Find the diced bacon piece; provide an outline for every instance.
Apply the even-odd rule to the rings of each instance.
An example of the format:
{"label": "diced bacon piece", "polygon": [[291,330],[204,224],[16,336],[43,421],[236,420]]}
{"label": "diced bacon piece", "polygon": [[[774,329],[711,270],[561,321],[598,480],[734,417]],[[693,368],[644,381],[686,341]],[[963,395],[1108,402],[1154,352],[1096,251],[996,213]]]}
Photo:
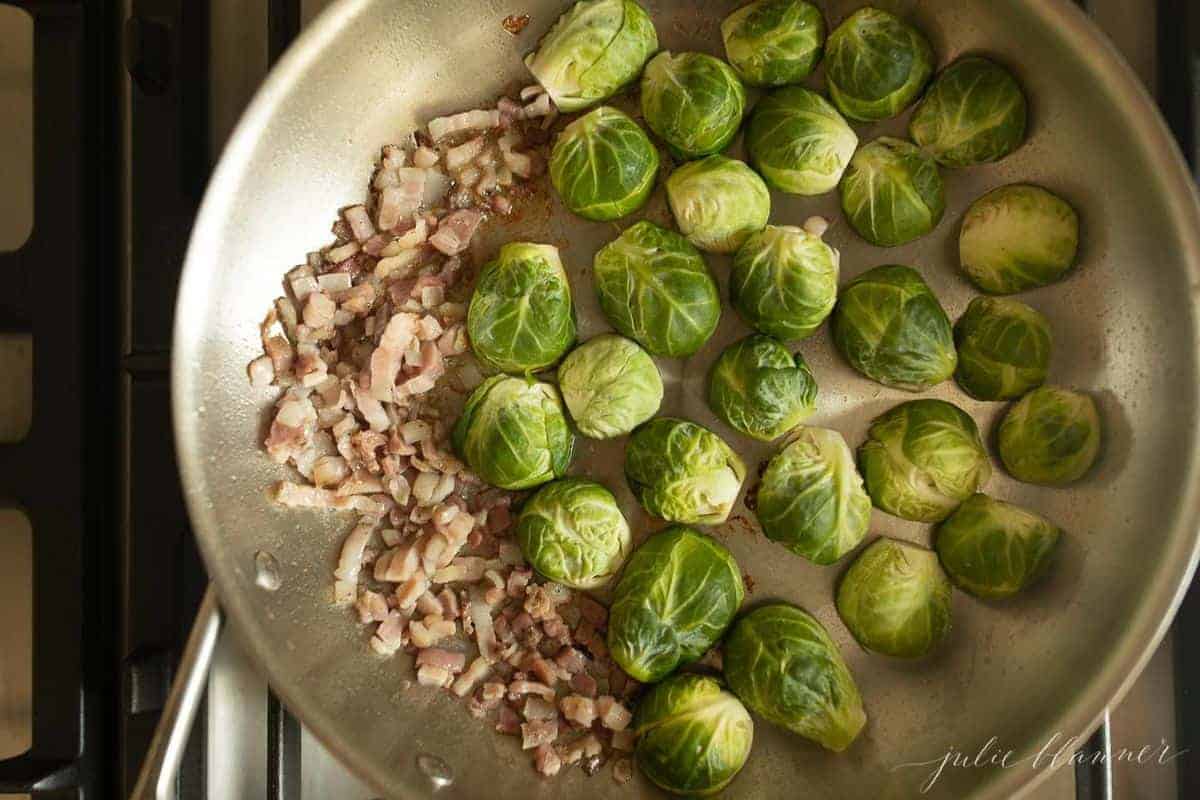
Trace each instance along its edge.
{"label": "diced bacon piece", "polygon": [[365,207],[361,205],[356,205],[344,209],[342,214],[356,240],[361,243],[371,238],[375,233],[375,229]]}
{"label": "diced bacon piece", "polygon": [[524,111],[521,104],[508,97],[501,97],[497,103],[497,109],[501,114],[503,119],[507,117],[509,120],[518,121],[524,119]]}
{"label": "diced bacon piece", "polygon": [[385,231],[394,230],[399,223],[415,214],[424,203],[429,182],[436,173],[420,168],[401,168],[393,171],[390,179],[384,182],[391,185],[379,185],[384,173],[377,176],[376,187],[381,189],[377,217],[378,229]]}
{"label": "diced bacon piece", "polygon": [[382,162],[385,167],[393,169],[403,167],[407,161],[407,154],[403,148],[394,144],[384,145],[381,151]]}
{"label": "diced bacon piece", "polygon": [[403,354],[415,339],[417,328],[417,318],[412,314],[401,312],[391,316],[376,348],[372,353],[370,361],[371,375],[371,383],[370,396],[377,400],[391,403],[394,398],[394,384]]}
{"label": "diced bacon piece", "polygon": [[562,760],[552,745],[548,743],[540,744],[535,750],[534,759],[534,765],[537,772],[543,776],[548,777],[552,777],[558,774],[562,766]]}
{"label": "diced bacon piece", "polygon": [[451,172],[455,172],[470,164],[483,150],[485,143],[484,137],[477,137],[446,151],[445,158],[446,168]]}
{"label": "diced bacon piece", "polygon": [[418,667],[426,665],[441,667],[454,675],[462,672],[466,663],[466,655],[461,652],[451,651],[439,648],[426,648],[418,651],[415,662]]}
{"label": "diced bacon piece", "polygon": [[339,579],[352,582],[357,580],[362,565],[364,549],[377,524],[376,520],[367,518],[359,522],[346,538],[341,549],[338,565],[334,572],[335,577]]}
{"label": "diced bacon piece", "polygon": [[484,130],[498,127],[500,123],[500,111],[496,109],[477,109],[444,117],[439,117],[430,121],[428,125],[428,131],[431,138],[436,141],[467,131]]}
{"label": "diced bacon piece", "polygon": [[521,724],[522,742],[522,749],[527,750],[536,748],[544,744],[552,744],[558,737],[558,726],[557,719],[550,720],[534,720]]}
{"label": "diced bacon piece", "polygon": [[507,580],[506,589],[509,596],[515,598],[522,598],[525,594],[526,587],[532,577],[532,570],[528,569],[515,569],[510,572]]}
{"label": "diced bacon piece", "polygon": [[507,691],[505,684],[497,681],[492,681],[484,683],[479,692],[479,697],[482,702],[492,707],[498,704],[505,698]]}
{"label": "diced bacon piece", "polygon": [[458,597],[453,591],[448,588],[444,588],[438,593],[438,598],[442,605],[444,615],[448,619],[458,619],[461,615],[461,611]]}
{"label": "diced bacon piece", "polygon": [[428,590],[418,599],[416,607],[417,612],[423,615],[433,615],[442,616],[445,612],[439,599]]}
{"label": "diced bacon piece", "polygon": [[534,626],[535,622],[532,616],[526,612],[521,612],[514,617],[512,621],[512,630],[514,634],[519,635]]}
{"label": "diced bacon piece", "polygon": [[495,634],[490,607],[480,599],[472,599],[468,606],[468,614],[475,631],[476,642],[481,656],[493,664],[498,658],[498,644]]}
{"label": "diced bacon piece", "polygon": [[398,606],[401,610],[408,611],[415,607],[416,601],[426,590],[429,586],[429,579],[423,571],[418,570],[415,574],[398,587],[395,594]]}
{"label": "diced bacon piece", "polygon": [[566,599],[559,597],[557,592],[549,588],[557,584],[531,584],[527,589],[526,597],[523,607],[535,620],[549,619],[557,615],[557,605]]}
{"label": "diced bacon piece", "polygon": [[368,590],[364,590],[358,596],[356,603],[356,609],[359,615],[360,622],[365,623],[386,621],[389,611],[386,599],[382,594]]}
{"label": "diced bacon piece", "polygon": [[337,606],[346,606],[352,604],[355,600],[355,594],[358,586],[352,582],[339,579],[335,579],[334,583],[333,598],[333,604]]}
{"label": "diced bacon piece", "polygon": [[429,147],[421,146],[416,149],[413,154],[412,162],[414,166],[427,169],[437,164],[439,159],[437,151]]}
{"label": "diced bacon piece", "polygon": [[[438,533],[434,533],[423,540],[422,557],[422,566],[426,573],[436,575],[438,569],[442,564],[443,557],[450,548],[450,544],[444,536]],[[445,560],[448,562],[452,560],[453,554]]]}
{"label": "diced bacon piece", "polygon": [[474,234],[482,220],[482,213],[475,209],[461,209],[450,214],[443,219],[436,232],[428,241],[441,252],[448,256],[454,256],[466,250]]}
{"label": "diced bacon piece", "polygon": [[603,695],[595,700],[595,707],[598,718],[603,726],[614,731],[625,730],[633,718],[631,712],[611,695]]}
{"label": "diced bacon piece", "polygon": [[274,363],[271,357],[266,354],[250,362],[247,370],[251,385],[257,388],[268,386],[275,380],[275,370]]}
{"label": "diced bacon piece", "polygon": [[535,156],[529,154],[513,151],[509,151],[502,154],[505,165],[514,175],[524,178],[528,178],[533,175],[535,168]]}
{"label": "diced bacon piece", "polygon": [[421,251],[414,249],[404,249],[393,255],[382,258],[376,263],[373,275],[381,281],[398,280],[406,279],[412,273],[419,263],[421,258]]}
{"label": "diced bacon piece", "polygon": [[321,291],[328,294],[334,294],[343,292],[349,290],[352,286],[352,276],[347,273],[336,272],[338,273],[327,273],[318,277],[318,283]]}
{"label": "diced bacon piece", "polygon": [[358,242],[352,241],[327,250],[325,258],[328,263],[335,264],[342,263],[359,253],[361,248]]}
{"label": "diced bacon piece", "polygon": [[453,637],[457,631],[454,622],[431,616],[421,620],[412,620],[409,624],[409,639],[414,646],[420,648],[429,648],[446,638]]}
{"label": "diced bacon piece", "polygon": [[590,727],[597,717],[596,703],[593,699],[579,695],[569,695],[559,700],[559,706],[566,719],[582,727]]}
{"label": "diced bacon piece", "polygon": [[360,413],[371,429],[375,431],[385,431],[390,425],[390,420],[380,401],[374,398],[369,391],[360,388],[358,382],[354,380],[351,384],[351,392]]}
{"label": "diced bacon piece", "polygon": [[397,611],[391,611],[386,618],[377,628],[370,642],[372,649],[380,655],[391,655],[407,642],[406,630],[408,621],[404,615]]}
{"label": "diced bacon piece", "polygon": [[500,533],[506,530],[510,527],[512,519],[510,509],[505,505],[501,505],[489,509],[488,522],[487,529],[489,533],[495,534]]}
{"label": "diced bacon piece", "polygon": [[487,660],[481,657],[476,657],[467,669],[458,678],[451,687],[451,691],[458,697],[464,697],[470,694],[478,683],[490,672],[491,668]]}
{"label": "diced bacon piece", "polygon": [[377,298],[376,288],[370,283],[361,283],[340,294],[335,298],[339,304],[339,308],[354,314],[361,315],[369,313],[373,308]]}
{"label": "diced bacon piece", "polygon": [[[559,675],[558,671],[553,663],[545,659],[538,655],[531,659],[530,671],[541,682],[551,686],[556,685]],[[531,643],[527,641],[527,646],[536,646],[536,641]],[[537,633],[537,628],[532,628],[531,632]]]}
{"label": "diced bacon piece", "polygon": [[415,480],[412,487],[412,496],[419,506],[428,506],[433,504],[433,495],[437,488],[440,477],[437,473],[431,472],[422,472]]}
{"label": "diced bacon piece", "polygon": [[570,684],[573,690],[582,696],[590,698],[596,698],[598,688],[597,681],[592,676],[585,672],[579,672],[571,676]]}
{"label": "diced bacon piece", "polygon": [[308,274],[300,275],[290,278],[289,285],[296,301],[302,303],[314,292],[319,290],[319,283],[317,278],[310,273]]}
{"label": "diced bacon piece", "polygon": [[554,702],[556,695],[555,690],[551,687],[543,683],[525,680],[513,680],[508,686],[508,699],[515,700],[526,695],[535,695],[540,696],[549,701]]}
{"label": "diced bacon piece", "polygon": [[534,84],[525,87],[519,92],[519,97],[522,102],[526,102],[540,95],[545,93],[545,89],[539,84]]}
{"label": "diced bacon piece", "polygon": [[538,696],[528,696],[526,699],[522,709],[522,713],[526,720],[532,721],[537,720],[556,719],[558,712],[554,704]]}
{"label": "diced bacon piece", "polygon": [[453,676],[450,671],[442,667],[427,665],[423,665],[418,668],[417,673],[417,681],[420,686],[443,688],[449,686],[453,680]]}
{"label": "diced bacon piece", "polygon": [[368,255],[379,258],[395,239],[391,234],[385,233],[377,233],[362,244],[362,251]]}
{"label": "diced bacon piece", "polygon": [[513,210],[513,202],[506,196],[497,194],[491,198],[490,203],[495,212],[503,216],[507,216],[511,214]]}
{"label": "diced bacon piece", "polygon": [[586,594],[581,593],[576,596],[576,603],[579,608],[583,618],[591,622],[597,630],[602,630],[606,628],[608,616],[608,610],[601,604]]}
{"label": "diced bacon piece", "polygon": [[276,484],[272,490],[272,499],[277,503],[286,507],[299,508],[343,510],[357,510],[364,514],[383,515],[387,508],[377,500],[366,496],[358,495],[350,497],[340,497],[330,490],[283,481]]}
{"label": "diced bacon piece", "polygon": [[378,494],[383,492],[383,485],[379,478],[364,470],[357,470],[348,478],[339,485],[335,492],[340,496]]}
{"label": "diced bacon piece", "polygon": [[416,336],[420,341],[425,342],[438,339],[443,333],[443,329],[440,323],[436,317],[431,315],[426,315],[417,322],[416,329]]}
{"label": "diced bacon piece", "polygon": [[520,718],[512,708],[506,705],[500,705],[495,729],[502,734],[515,735],[521,732],[521,723]]}
{"label": "diced bacon piece", "polygon": [[376,580],[398,583],[412,577],[420,566],[420,560],[414,545],[410,544],[395,549],[381,556],[376,560],[373,574]]}
{"label": "diced bacon piece", "polygon": [[283,464],[296,457],[305,449],[309,440],[305,427],[299,426],[292,426],[285,424],[277,417],[271,424],[268,437],[264,442],[264,446],[274,463]]}
{"label": "diced bacon piece", "polygon": [[549,93],[538,94],[535,99],[524,107],[525,116],[529,118],[542,117],[550,114],[554,107],[551,99]]}
{"label": "diced bacon piece", "polygon": [[568,673],[573,675],[583,672],[586,668],[587,664],[587,660],[583,653],[573,647],[563,647],[555,657],[555,661],[557,665]]}

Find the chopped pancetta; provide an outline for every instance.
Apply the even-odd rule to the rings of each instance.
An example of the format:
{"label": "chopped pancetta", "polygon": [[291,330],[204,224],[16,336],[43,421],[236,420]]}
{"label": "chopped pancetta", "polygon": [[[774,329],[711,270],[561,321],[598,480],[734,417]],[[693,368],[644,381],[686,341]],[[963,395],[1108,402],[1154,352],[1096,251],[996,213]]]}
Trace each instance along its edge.
{"label": "chopped pancetta", "polygon": [[500,111],[496,109],[476,109],[444,117],[436,118],[430,121],[427,127],[431,138],[436,141],[467,131],[489,130],[500,126]]}
{"label": "chopped pancetta", "polygon": [[455,256],[465,251],[483,218],[482,213],[475,209],[462,209],[452,213],[443,219],[436,232],[428,241],[441,252],[448,256]]}
{"label": "chopped pancetta", "polygon": [[558,726],[557,719],[543,720],[538,719],[526,722],[521,724],[522,744],[522,749],[526,750],[533,749],[545,744],[553,743],[558,735]]}

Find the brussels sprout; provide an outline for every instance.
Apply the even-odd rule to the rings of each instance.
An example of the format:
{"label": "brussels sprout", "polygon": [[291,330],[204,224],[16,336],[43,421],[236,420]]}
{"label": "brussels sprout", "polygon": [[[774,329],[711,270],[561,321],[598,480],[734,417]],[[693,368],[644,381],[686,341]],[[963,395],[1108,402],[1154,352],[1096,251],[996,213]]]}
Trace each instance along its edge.
{"label": "brussels sprout", "polygon": [[728,550],[712,538],[682,525],[673,525],[650,537],[631,555],[616,587],[609,613],[607,641],[612,657],[627,674],[642,682],[657,682],[682,665],[699,659],[720,639],[743,601],[744,589],[740,568]]}
{"label": "brussels sprout", "polygon": [[898,517],[921,522],[939,522],[991,478],[991,466],[977,427],[971,417],[951,403],[934,399],[920,399],[900,404],[874,420],[869,428],[867,441],[859,448],[859,460],[867,490],[875,506]]}
{"label": "brussels sprout", "polygon": [[579,216],[596,221],[614,220],[636,211],[645,204],[653,189],[659,165],[658,152],[647,136],[633,120],[617,109],[601,106],[569,124],[558,137],[550,157],[549,170],[552,182],[567,208]]}
{"label": "brussels sprout", "polygon": [[987,59],[979,57],[963,57],[947,67],[934,81],[912,116],[908,130],[914,142],[945,167],[963,167],[996,161],[1016,150],[1024,139],[1027,116],[1026,99],[1019,84],[1008,70]]}
{"label": "brussels sprout", "polygon": [[793,356],[785,346],[776,339],[758,334],[753,334],[727,347],[713,364],[708,377],[708,404],[717,417],[744,434],[763,441],[770,441],[792,429],[815,411],[817,383],[802,355],[797,353]]}
{"label": "brussels sprout", "polygon": [[841,752],[853,742],[865,724],[866,719],[858,689],[837,647],[823,627],[813,616],[794,606],[778,603],[759,607],[739,619],[726,639],[723,649],[723,670],[731,689],[749,708],[770,722],[816,742],[832,751]]}
{"label": "brussels sprout", "polygon": [[981,400],[997,400],[1017,398],[1045,381],[1048,371],[1052,342],[1049,322],[1042,314],[1021,302],[1009,299],[976,297],[954,327],[958,358],[956,378],[960,386],[971,396]]}
{"label": "brussels sprout", "polygon": [[770,193],[761,177],[742,162],[716,154],[702,160],[688,163],[675,170],[667,179],[668,202],[679,229],[697,248],[714,253],[731,253],[737,250],[752,233],[762,230],[767,224],[770,213]]}
{"label": "brussels sprout", "polygon": [[637,78],[647,60],[658,48],[657,35],[651,18],[635,0],[581,0],[561,16],[541,41],[537,50],[525,58],[526,66],[550,95],[558,109],[567,113],[581,110],[609,98]]}
{"label": "brussels sprout", "polygon": [[1077,214],[1068,203],[1045,189],[1031,185],[1014,184],[995,189],[976,200],[968,209],[963,221],[959,239],[959,253],[962,270],[979,289],[992,294],[1010,294],[1047,285],[1061,279],[1075,264],[1078,245],[1079,224]]}
{"label": "brussels sprout", "polygon": [[733,450],[715,433],[696,423],[680,419],[661,417],[652,420],[634,432],[627,443],[624,468],[631,490],[648,512],[669,521],[704,524],[719,524],[726,520],[737,498],[745,473],[744,464]]}
{"label": "brussels sprout", "polygon": [[932,74],[935,60],[930,44],[921,32],[889,12],[865,6],[847,18],[829,35],[826,53],[826,75],[830,97],[841,112],[851,119],[867,122],[878,121],[896,116],[917,97]]}
{"label": "brussels sprout", "polygon": [[753,86],[772,87],[801,82],[813,71],[822,54],[826,31],[823,16],[815,6],[802,0],[756,0],[730,13],[722,23],[721,30],[727,58],[743,81]]}
{"label": "brussels sprout", "polygon": [[998,440],[999,455],[1007,471],[1014,477],[1024,482],[1052,486],[1067,484],[1081,478],[1092,466],[1099,452],[1101,435],[1101,422],[1094,401],[1086,394],[1056,387],[1040,387],[1028,393],[1009,410],[999,427]]}
{"label": "brussels sprout", "polygon": [[631,533],[612,493],[600,483],[580,478],[564,478],[541,487],[521,510],[516,527],[516,537],[526,561],[544,577],[577,589],[592,589],[607,583],[621,567],[631,547]]}
{"label": "brussels sprout", "polygon": [[681,159],[693,159],[719,152],[731,142],[739,128],[745,111],[746,95],[743,85],[731,67],[721,60],[702,53],[688,52],[675,54],[665,51],[655,56],[647,65],[641,81],[641,108],[644,120],[653,132],[666,142],[674,155]]}
{"label": "brussels sprout", "polygon": [[746,141],[750,162],[770,187],[789,193],[801,195],[816,195],[826,193],[836,187],[858,144],[858,137],[837,111],[820,95],[801,87],[787,87],[775,91],[761,100],[755,108],[747,128]]}
{"label": "brussels sprout", "polygon": [[839,186],[842,207],[847,219],[857,233],[869,242],[882,247],[896,246],[914,240],[931,232],[941,220],[945,207],[944,186],[935,161],[909,142],[887,137],[881,137],[859,149],[851,160]]}
{"label": "brussels sprout", "polygon": [[550,245],[513,242],[502,246],[497,258],[485,265],[480,274],[469,306],[467,324],[472,348],[477,358],[487,367],[505,372],[524,373],[540,370],[555,363],[575,342],[576,326],[568,279],[556,248]]}
{"label": "brussels sprout", "polygon": [[852,366],[862,374],[885,385],[912,391],[924,390],[949,378],[955,370],[957,359],[950,322],[938,301],[918,273],[910,267],[893,265],[878,267],[863,273],[844,288],[833,314],[831,325],[835,344]]}
{"label": "brussels sprout", "polygon": [[853,454],[838,432],[821,428],[804,426],[798,429],[793,440],[769,460],[757,491],[755,514],[767,537],[782,544],[793,552],[821,565],[832,564],[858,545],[867,533],[872,505],[855,466]]}
{"label": "brussels sprout", "polygon": [[753,721],[743,704],[714,678],[695,674],[679,674],[652,687],[640,701],[632,725],[638,740],[635,754],[639,768],[654,783],[668,792],[688,796],[705,796],[717,793],[733,779],[748,759],[753,739]]}
{"label": "brussels sprout", "polygon": [[655,362],[634,342],[616,334],[605,334],[593,338],[570,353],[557,370],[559,387],[572,418],[580,432],[592,438],[607,439],[626,434],[656,414],[663,396],[663,385]]}
{"label": "brussels sprout", "polygon": [[639,221],[597,252],[593,265],[593,278],[600,305],[607,318],[618,331],[640,343],[650,354],[672,357],[691,356],[706,343],[718,324],[721,311],[718,289],[702,255],[681,235],[647,221]]}
{"label": "brussels sprout", "polygon": [[769,225],[762,231],[751,235],[735,254],[730,279],[730,295],[732,304],[749,324],[758,331],[785,340],[803,339],[813,334],[833,309],[836,301],[839,270],[839,253],[818,237],[798,227]]}
{"label": "brussels sprout", "polygon": [[552,385],[525,378],[496,375],[486,380],[471,393],[452,433],[452,446],[474,473],[489,484],[511,490],[531,488],[564,475],[573,455],[574,441],[563,412],[558,392]]}
{"label": "brussels sprout", "polygon": [[899,658],[919,658],[931,653],[949,632],[951,625],[951,584],[942,570],[936,553],[912,544],[889,538],[880,538],[864,550],[853,562],[842,579],[837,591],[836,604],[840,617],[856,640],[867,650]]}
{"label": "brussels sprout", "polygon": [[958,510],[939,526],[936,536],[936,549],[942,565],[956,585],[975,595],[985,598],[1004,598],[1016,594],[1044,574],[1051,563],[1062,530],[1043,518],[1026,510],[981,494],[975,494],[961,505]]}

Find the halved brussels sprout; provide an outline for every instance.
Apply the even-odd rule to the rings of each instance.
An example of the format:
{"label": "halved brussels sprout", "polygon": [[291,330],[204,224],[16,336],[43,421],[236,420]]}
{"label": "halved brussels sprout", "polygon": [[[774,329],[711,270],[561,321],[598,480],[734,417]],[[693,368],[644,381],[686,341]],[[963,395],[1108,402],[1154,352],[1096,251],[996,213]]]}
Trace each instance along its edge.
{"label": "halved brussels sprout", "polygon": [[516,242],[503,245],[497,258],[485,265],[480,274],[469,307],[467,321],[469,335],[474,355],[487,367],[504,372],[527,373],[543,369],[556,363],[575,341],[576,327],[568,279],[556,248],[550,245]]}
{"label": "halved brussels sprout", "polygon": [[954,327],[958,358],[955,376],[960,386],[972,397],[982,400],[997,400],[1017,398],[1044,382],[1048,372],[1052,341],[1048,320],[1039,312],[1019,301],[1003,298],[976,297]]}
{"label": "halved brussels sprout", "polygon": [[592,589],[607,583],[619,570],[631,548],[631,532],[612,492],[601,484],[587,479],[564,478],[542,486],[526,503],[518,516],[516,537],[526,561],[540,574],[553,581],[578,589]]}
{"label": "halved brussels sprout", "polygon": [[758,103],[747,126],[746,143],[750,162],[772,188],[797,195],[819,195],[830,191],[836,187],[858,144],[858,137],[834,107],[818,94],[801,87],[787,87],[773,92]]}
{"label": "halved brussels sprout", "polygon": [[748,760],[753,740],[753,722],[745,707],[714,678],[696,674],[678,674],[652,687],[639,702],[631,727],[637,737],[636,757],[639,768],[656,785],[671,793],[687,796],[707,796],[718,792],[728,785]]}
{"label": "halved brussels sprout", "polygon": [[945,69],[934,81],[914,112],[909,125],[909,132],[914,142],[941,164],[948,167],[963,167],[997,161],[1017,149],[1024,139],[1027,116],[1026,99],[1018,82],[1007,69],[985,58],[972,56],[959,59]]}
{"label": "halved brussels sprout", "polygon": [[648,512],[665,520],[693,524],[719,524],[725,521],[737,499],[746,470],[740,458],[718,435],[695,422],[660,416],[633,432],[627,444],[624,465],[626,477],[635,496]]}
{"label": "halved brussels sprout", "polygon": [[867,533],[872,504],[855,467],[853,454],[841,435],[835,431],[815,427],[801,426],[790,443],[768,461],[757,491],[755,513],[765,535],[795,553],[821,565],[832,564],[858,545]]}
{"label": "halved brussels sprout", "polygon": [[1091,468],[1099,452],[1101,436],[1101,422],[1095,403],[1088,395],[1062,388],[1045,386],[1030,391],[1008,411],[999,428],[998,447],[1001,459],[1010,475],[1024,482],[1052,486],[1064,485],[1079,479]]}
{"label": "halved brussels sprout", "polygon": [[958,510],[938,527],[935,545],[942,565],[955,584],[966,591],[983,598],[1006,598],[1018,593],[1046,572],[1051,562],[1062,531],[1041,516],[982,494],[975,494],[961,505]]}
{"label": "halved brussels sprout", "polygon": [[558,109],[567,113],[581,110],[609,98],[637,78],[646,62],[658,49],[657,35],[651,18],[635,0],[581,0],[561,16],[540,42],[537,50],[526,57],[525,65],[550,95]]}
{"label": "halved brussels sprout", "polygon": [[841,112],[852,119],[867,122],[878,121],[896,116],[915,100],[932,74],[935,60],[931,45],[920,31],[889,12],[865,6],[851,15],[829,34],[826,51],[826,75],[830,97]]}
{"label": "halved brussels sprout", "polygon": [[960,264],[965,274],[980,290],[993,294],[1010,294],[1047,285],[1064,277],[1074,267],[1078,247],[1079,223],[1077,214],[1068,203],[1045,189],[1027,184],[1013,184],[992,190],[972,203],[964,218],[959,239]]}
{"label": "halved brussels sprout", "polygon": [[770,441],[792,429],[814,412],[818,387],[814,377],[800,352],[794,355],[778,340],[758,334],[752,334],[727,347],[713,364],[708,377],[708,404],[716,416],[738,431],[762,441]]}
{"label": "halved brussels sprout", "polygon": [[883,247],[895,246],[909,242],[929,233],[937,226],[945,210],[944,186],[936,162],[911,143],[888,137],[881,137],[859,149],[851,160],[839,186],[842,207],[847,219],[858,234],[871,243]]}
{"label": "halved brussels sprout", "polygon": [[552,385],[527,378],[496,375],[487,379],[471,393],[452,433],[452,443],[455,450],[477,476],[489,484],[511,490],[531,488],[564,475],[573,455],[574,439],[564,415],[558,392]]}
{"label": "halved brussels sprout", "polygon": [[641,81],[641,108],[644,120],[653,132],[666,142],[674,155],[681,159],[693,159],[720,152],[731,142],[740,127],[746,106],[746,93],[741,81],[730,66],[721,60],[702,53],[688,52],[674,54],[664,51],[654,57],[647,65]]}
{"label": "halved brussels sprout", "polygon": [[822,626],[813,616],[794,606],[777,603],[757,608],[739,619],[726,639],[723,649],[723,671],[731,689],[750,709],[769,721],[836,752],[844,751],[854,741],[867,721],[858,689],[836,645]]}
{"label": "halved brussels sprout", "polygon": [[633,341],[615,334],[604,334],[591,339],[568,354],[558,369],[558,384],[570,414],[580,432],[592,438],[607,439],[626,434],[653,416],[660,406],[664,390],[657,366],[647,353]]}
{"label": "halved brussels sprout", "polygon": [[702,255],[682,235],[647,221],[639,221],[597,252],[593,265],[593,278],[600,305],[607,318],[618,331],[640,343],[650,354],[672,357],[691,356],[707,342],[719,322],[721,310],[717,286]]}
{"label": "halved brussels sprout", "polygon": [[953,404],[937,399],[920,399],[900,404],[877,418],[871,423],[867,440],[859,449],[859,460],[867,490],[875,506],[898,517],[919,522],[938,522],[947,517],[991,477],[991,466],[977,427],[972,418]]}
{"label": "halved brussels sprout", "polygon": [[573,121],[560,133],[552,152],[548,168],[552,183],[568,209],[586,219],[597,221],[615,220],[636,211],[645,204],[653,189],[659,165],[658,151],[635,121],[619,110],[604,105]]}
{"label": "halved brussels sprout", "polygon": [[889,265],[872,269],[856,278],[843,289],[831,320],[832,333],[836,346],[853,367],[867,377],[888,386],[913,391],[921,391],[942,382],[954,373],[957,359],[950,322],[937,299],[916,271],[907,266]]}
{"label": "halved brussels sprout", "polygon": [[770,193],[762,178],[743,162],[717,155],[688,163],[675,170],[667,179],[668,202],[679,229],[696,248],[715,253],[733,253],[752,235],[766,227],[770,214]]}
{"label": "halved brussels sprout", "polygon": [[730,277],[730,298],[733,305],[748,323],[758,331],[786,341],[806,338],[815,332],[832,311],[836,302],[839,270],[839,253],[820,238],[799,227],[769,225],[762,231],[751,235],[735,255]]}
{"label": "halved brussels sprout", "polygon": [[680,666],[699,659],[720,639],[736,614],[745,596],[740,568],[730,552],[716,540],[683,525],[672,525],[650,537],[631,555],[616,587],[609,613],[607,641],[612,657],[627,674],[644,683],[658,682]]}
{"label": "halved brussels sprout", "polygon": [[920,658],[932,652],[948,634],[951,626],[951,584],[939,565],[938,556],[930,550],[905,542],[884,537],[874,542],[856,558],[843,577],[837,591],[836,604],[840,616],[856,640],[866,649],[885,655],[902,658]]}
{"label": "halved brussels sprout", "polygon": [[760,87],[772,87],[801,82],[813,71],[822,54],[826,31],[823,16],[815,6],[802,0],[756,0],[730,13],[722,23],[721,30],[727,59],[745,83]]}

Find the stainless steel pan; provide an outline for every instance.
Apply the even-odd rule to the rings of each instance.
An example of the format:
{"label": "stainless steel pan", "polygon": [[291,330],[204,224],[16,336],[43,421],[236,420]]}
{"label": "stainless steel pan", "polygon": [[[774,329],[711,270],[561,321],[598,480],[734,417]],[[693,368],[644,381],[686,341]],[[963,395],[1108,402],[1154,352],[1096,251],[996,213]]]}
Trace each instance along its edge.
{"label": "stainless steel pan", "polygon": [[[1029,143],[998,165],[947,173],[948,213],[933,235],[894,251],[868,247],[846,230],[832,195],[815,199],[775,198],[774,221],[795,223],[816,212],[834,221],[829,238],[842,252],[843,280],[884,262],[916,264],[955,317],[973,294],[954,267],[957,226],[966,205],[988,188],[1018,179],[1043,184],[1071,199],[1082,215],[1082,265],[1066,282],[1024,296],[1051,318],[1057,341],[1051,380],[1095,392],[1106,424],[1106,448],[1097,470],[1070,491],[1021,486],[998,473],[987,490],[1045,513],[1069,531],[1059,564],[1048,582],[1013,603],[991,606],[957,594],[952,641],[930,662],[909,665],[866,654],[853,644],[833,609],[831,589],[840,567],[820,568],[788,555],[735,522],[716,530],[757,583],[751,601],[783,597],[815,612],[842,646],[864,696],[870,721],[861,739],[840,757],[760,723],[751,760],[729,793],[741,797],[883,798],[916,796],[924,771],[894,767],[938,757],[951,747],[972,753],[990,738],[1025,755],[1054,737],[1082,734],[1133,681],[1168,625],[1195,564],[1199,529],[1197,297],[1200,293],[1200,214],[1184,164],[1147,95],[1113,49],[1067,0],[902,0],[886,4],[915,19],[933,40],[943,65],[962,51],[989,51],[1016,68],[1033,104]],[[266,502],[263,488],[281,475],[258,450],[268,394],[250,391],[243,370],[258,348],[256,324],[279,289],[282,272],[324,242],[336,208],[361,199],[378,148],[437,113],[472,107],[526,76],[520,60],[567,2],[342,0],[312,25],[283,58],[241,122],[214,176],[194,232],[178,299],[174,345],[173,396],[177,442],[191,517],[221,603],[235,630],[287,704],[346,764],[389,796],[432,796],[440,785],[418,768],[421,753],[444,757],[454,780],[442,796],[638,797],[654,793],[640,778],[629,788],[575,770],[559,780],[538,781],[512,739],[496,735],[444,695],[399,688],[408,666],[370,655],[363,631],[329,601],[331,567],[349,520],[283,511]],[[909,396],[868,383],[839,361],[823,333],[801,347],[821,382],[819,424],[836,427],[856,445],[871,417]],[[572,269],[584,336],[603,329],[586,273],[593,252],[615,229],[572,221],[549,200],[518,229],[492,236],[530,235],[559,243]],[[733,3],[649,0],[664,48],[720,51],[717,24]],[[666,410],[717,425],[699,398],[704,370],[718,349],[745,330],[729,311],[708,349],[686,363],[662,364],[669,384]],[[951,770],[929,796],[1008,798],[1046,773],[1026,768]],[[949,382],[931,394],[959,401],[988,430],[1004,406],[971,402]],[[928,542],[929,529],[877,514],[872,531]],[[620,463],[620,443],[586,447],[575,464]],[[272,592],[256,581],[256,553],[277,559],[281,584]],[[514,9],[532,14],[531,27],[515,40],[499,24]],[[832,25],[861,2],[821,2]],[[725,430],[750,462],[767,451]],[[859,131],[864,139],[903,128],[892,123]],[[728,262],[714,257],[713,268],[724,280]]]}

